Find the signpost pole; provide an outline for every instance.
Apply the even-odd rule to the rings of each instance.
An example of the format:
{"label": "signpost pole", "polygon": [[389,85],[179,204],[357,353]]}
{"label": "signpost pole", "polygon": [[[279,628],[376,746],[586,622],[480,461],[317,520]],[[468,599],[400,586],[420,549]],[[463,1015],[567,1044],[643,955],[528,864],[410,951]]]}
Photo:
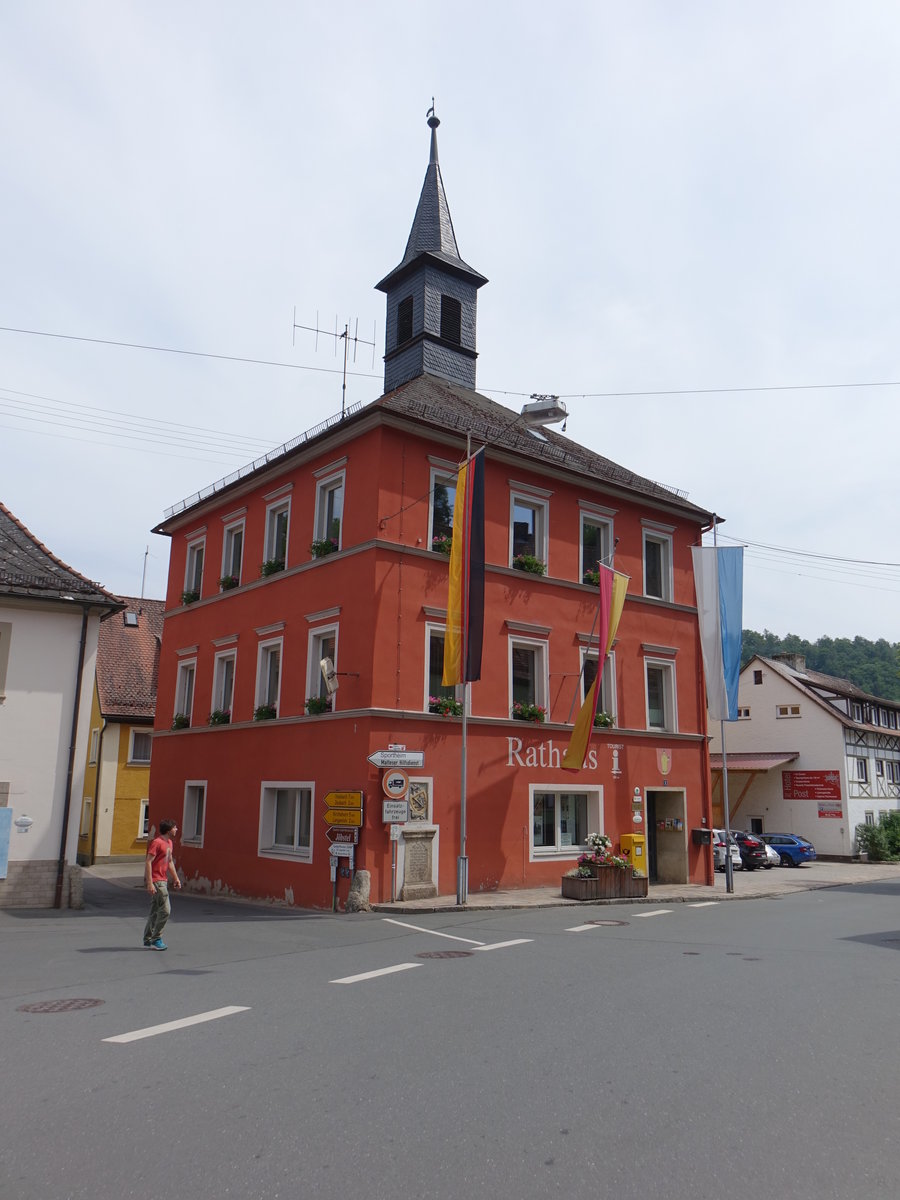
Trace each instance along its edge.
{"label": "signpost pole", "polygon": [[392,855],[391,878],[391,903],[396,902],[396,879],[397,857],[397,842],[392,840],[391,843]]}

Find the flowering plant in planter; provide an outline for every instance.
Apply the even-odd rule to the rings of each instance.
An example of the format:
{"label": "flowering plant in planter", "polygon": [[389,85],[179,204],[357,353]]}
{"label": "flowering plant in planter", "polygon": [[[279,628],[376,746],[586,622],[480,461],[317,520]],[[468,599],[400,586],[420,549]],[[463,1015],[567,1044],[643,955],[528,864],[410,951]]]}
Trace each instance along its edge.
{"label": "flowering plant in planter", "polygon": [[181,598],[182,604],[186,606],[200,599],[200,592],[197,590],[190,589],[182,592]]}
{"label": "flowering plant in planter", "polygon": [[581,876],[590,875],[593,869],[600,867],[610,867],[622,870],[626,869],[630,864],[627,855],[616,855],[612,853],[612,841],[607,835],[599,833],[590,833],[586,839],[587,850],[578,859],[578,871]]}
{"label": "flowering plant in planter", "polygon": [[311,715],[318,715],[323,713],[332,711],[332,702],[330,696],[311,696],[306,701],[305,705],[307,713]]}
{"label": "flowering plant in planter", "polygon": [[320,558],[335,552],[340,548],[336,538],[330,537],[314,540],[310,545],[310,552],[314,558]]}
{"label": "flowering plant in planter", "polygon": [[584,572],[583,577],[583,583],[590,586],[599,587],[599,568],[595,569],[589,569]]}
{"label": "flowering plant in planter", "polygon": [[186,728],[190,726],[190,719],[188,715],[183,713],[175,713],[173,718],[172,729],[175,730]]}
{"label": "flowering plant in planter", "polygon": [[230,723],[230,711],[217,709],[210,712],[208,720],[208,725],[221,725]]}
{"label": "flowering plant in planter", "polygon": [[524,703],[516,701],[513,704],[511,712],[512,718],[518,720],[529,721],[535,723],[543,723],[546,718],[546,710],[543,706],[535,704]]}
{"label": "flowering plant in planter", "polygon": [[463,709],[463,702],[449,696],[429,696],[428,705],[428,712],[438,714],[444,716],[458,716],[462,715]]}
{"label": "flowering plant in planter", "polygon": [[513,557],[511,566],[517,570],[542,576],[546,574],[546,565],[540,560],[533,555],[528,553],[522,553]]}
{"label": "flowering plant in planter", "polygon": [[452,535],[448,534],[441,534],[433,537],[432,542],[432,550],[438,553],[448,555],[451,553],[452,541]]}
{"label": "flowering plant in planter", "polygon": [[283,571],[285,566],[285,560],[282,558],[273,558],[267,560],[260,565],[260,575],[264,577]]}
{"label": "flowering plant in planter", "polygon": [[611,715],[604,711],[598,711],[595,716],[593,723],[595,727],[601,727],[608,728],[612,727],[614,723]]}
{"label": "flowering plant in planter", "polygon": [[264,704],[257,707],[254,711],[253,717],[256,721],[276,719],[277,715],[277,710],[275,705],[268,704]]}
{"label": "flowering plant in planter", "polygon": [[232,574],[228,574],[220,578],[219,583],[220,589],[223,591],[232,589],[239,586],[239,580],[237,576]]}

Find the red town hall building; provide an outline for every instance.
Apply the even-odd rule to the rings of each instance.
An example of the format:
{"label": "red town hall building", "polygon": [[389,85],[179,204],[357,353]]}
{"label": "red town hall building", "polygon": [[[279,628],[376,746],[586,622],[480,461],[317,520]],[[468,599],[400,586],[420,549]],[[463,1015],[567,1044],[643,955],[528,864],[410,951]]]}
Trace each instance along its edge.
{"label": "red town hall building", "polygon": [[[396,848],[396,895],[454,894],[460,850],[462,692],[441,683],[456,472],[468,446],[485,446],[485,616],[481,680],[471,684],[467,726],[467,892],[558,884],[590,832],[646,833],[650,882],[711,881],[709,850],[693,843],[691,829],[712,823],[705,698],[690,550],[714,518],[672,490],[641,477],[546,427],[541,429],[475,391],[477,290],[488,281],[459,256],[437,157],[436,119],[432,117],[430,162],[403,260],[379,285],[387,303],[384,395],[319,425],[270,456],[172,509],[156,530],[172,538],[151,776],[150,823],[172,816],[180,824],[180,861],[189,888],[319,907],[333,904],[329,824],[344,792],[364,797],[354,868],[370,871],[373,902],[392,899],[392,849]],[[599,707],[613,722],[594,731],[582,771],[563,771],[561,761],[584,690],[596,673],[597,561],[631,577],[616,640],[603,671]],[[408,815],[393,847],[382,807],[384,772],[368,758],[392,747],[421,756],[408,770]],[[346,898],[350,859],[340,858],[338,901]],[[322,660],[332,660],[338,690],[327,687]]]}

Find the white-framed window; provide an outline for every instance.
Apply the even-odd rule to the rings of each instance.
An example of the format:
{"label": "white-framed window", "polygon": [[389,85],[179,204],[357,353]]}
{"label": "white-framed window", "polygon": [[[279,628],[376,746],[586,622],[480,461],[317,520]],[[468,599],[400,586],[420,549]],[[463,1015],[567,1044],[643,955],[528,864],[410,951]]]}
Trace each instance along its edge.
{"label": "white-framed window", "polygon": [[884,768],[884,760],[876,759],[875,762],[875,773],[877,778],[883,778],[885,773]]}
{"label": "white-framed window", "polygon": [[266,563],[280,564],[283,569],[287,564],[287,551],[290,511],[290,497],[277,500],[266,507],[266,529],[264,557]]}
{"label": "white-framed window", "polygon": [[860,722],[863,720],[863,708],[861,704],[853,701],[851,709],[851,715],[854,720]]}
{"label": "white-framed window", "polygon": [[180,837],[182,844],[202,848],[204,837],[206,810],[206,799],[207,785],[206,781],[193,781],[186,781],[185,787],[183,819],[181,824]]}
{"label": "white-framed window", "polygon": [[264,781],[261,786],[259,834],[258,852],[260,856],[312,862],[313,830],[312,820],[314,784],[310,782],[280,782]]}
{"label": "white-framed window", "polygon": [[331,541],[337,550],[341,549],[342,543],[341,534],[345,484],[345,472],[342,471],[319,481],[316,489],[315,541]]}
{"label": "white-framed window", "polygon": [[99,751],[99,740],[100,732],[99,728],[92,728],[90,736],[89,765],[93,765],[97,763]]}
{"label": "white-framed window", "polygon": [[79,832],[79,836],[83,838],[89,836],[91,832],[91,821],[93,805],[93,798],[89,795],[83,796],[83,804],[81,816],[81,823]]}
{"label": "white-framed window", "polygon": [[511,564],[519,555],[530,555],[546,565],[548,561],[547,542],[549,507],[547,501],[530,495],[512,492],[510,499],[510,560]]}
{"label": "white-framed window", "polygon": [[529,788],[531,813],[530,856],[532,860],[551,857],[571,857],[583,848],[589,833],[603,831],[602,788],[560,789],[553,785],[532,784]]}
{"label": "white-framed window", "polygon": [[598,571],[598,564],[609,565],[613,540],[612,532],[613,526],[611,521],[589,511],[582,510],[580,516],[580,550],[579,579],[583,582],[593,584],[593,579],[589,577],[589,573]]}
{"label": "white-framed window", "polygon": [[749,720],[751,716],[751,711],[749,706],[745,707],[738,707],[738,720]]}
{"label": "white-framed window", "polygon": [[137,840],[149,840],[149,799],[141,799],[139,809],[139,820],[137,836]]}
{"label": "white-framed window", "polygon": [[[243,560],[243,546],[245,526],[245,520],[241,519],[225,527],[223,533],[223,548],[221,577],[227,587],[240,585]],[[237,581],[234,584],[228,581]]]}
{"label": "white-framed window", "polygon": [[196,669],[196,659],[179,662],[177,671],[175,705],[174,711],[176,718],[180,717],[188,719],[186,723],[190,724],[192,715]]}
{"label": "white-framed window", "polygon": [[869,778],[868,763],[868,759],[861,757],[855,757],[855,772],[854,776],[857,782],[864,783],[868,783]]}
{"label": "white-framed window", "polygon": [[643,567],[644,585],[643,594],[648,597],[671,602],[673,595],[672,540],[671,535],[650,529],[643,529]]}
{"label": "white-framed window", "polygon": [[184,591],[198,599],[202,592],[203,569],[205,553],[205,537],[190,542],[187,547]]}
{"label": "white-framed window", "polygon": [[[308,651],[307,698],[328,699],[329,695],[321,665],[323,659],[327,658],[331,660],[337,672],[338,625],[336,625],[322,626],[310,630],[308,638]],[[330,696],[333,711],[338,693],[336,692]]]}
{"label": "white-framed window", "polygon": [[[615,653],[611,652],[606,658],[601,677],[597,708],[598,713],[605,712],[616,722]],[[583,703],[587,693],[597,675],[598,651],[586,648],[582,648],[582,677],[581,698]]]}
{"label": "white-framed window", "polygon": [[647,729],[671,732],[677,731],[677,717],[675,675],[675,664],[669,661],[652,659],[645,659]]}
{"label": "white-framed window", "polygon": [[874,815],[874,811],[866,811],[864,814],[864,823],[868,826],[874,826],[875,822]]}
{"label": "white-framed window", "polygon": [[446,546],[446,540],[452,538],[453,522],[457,483],[457,475],[432,467],[431,478],[428,546],[432,550],[436,547],[441,550]]}
{"label": "white-framed window", "polygon": [[280,681],[283,638],[260,642],[258,649],[257,681],[256,686],[256,706],[271,706],[278,710],[280,698]]}
{"label": "white-framed window", "polygon": [[128,760],[129,764],[149,764],[151,757],[151,748],[152,736],[150,731],[131,727]]}
{"label": "white-framed window", "polygon": [[887,761],[887,777],[889,781],[895,784],[900,784],[900,761]]}
{"label": "white-framed window", "polygon": [[428,623],[426,629],[425,687],[424,708],[428,710],[430,697],[462,700],[463,688],[451,685],[445,686],[443,682],[444,653],[446,634],[446,630],[444,626]]}
{"label": "white-framed window", "polygon": [[547,643],[539,641],[516,637],[509,637],[509,690],[511,707],[518,705],[548,707],[548,690]]}
{"label": "white-framed window", "polygon": [[776,718],[782,719],[797,718],[801,715],[799,704],[792,704],[788,705],[776,705]]}
{"label": "white-framed window", "polygon": [[214,662],[214,668],[213,691],[211,705],[212,711],[217,711],[231,715],[234,697],[234,687],[236,664],[236,650],[231,650],[217,653]]}

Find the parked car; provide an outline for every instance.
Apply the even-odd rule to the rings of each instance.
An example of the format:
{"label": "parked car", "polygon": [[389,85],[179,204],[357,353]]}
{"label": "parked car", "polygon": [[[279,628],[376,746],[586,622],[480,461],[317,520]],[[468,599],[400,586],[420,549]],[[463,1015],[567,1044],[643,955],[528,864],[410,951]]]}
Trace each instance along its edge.
{"label": "parked car", "polygon": [[739,847],[743,870],[752,870],[758,867],[766,867],[768,860],[765,844],[760,836],[741,831],[734,831],[734,837]]}
{"label": "parked car", "polygon": [[781,865],[798,867],[804,863],[816,861],[816,852],[814,846],[806,839],[796,835],[773,833],[763,835],[765,842],[779,854]]}
{"label": "parked car", "polygon": [[[714,865],[716,871],[726,871],[726,844],[728,840],[724,829],[712,829],[712,840],[714,855]],[[741,869],[741,860],[739,848],[732,834],[730,840],[730,850],[732,862],[732,870]]]}
{"label": "parked car", "polygon": [[762,839],[767,855],[766,869],[771,869],[773,866],[780,865],[781,859],[777,850],[766,842],[764,835],[757,835]]}

